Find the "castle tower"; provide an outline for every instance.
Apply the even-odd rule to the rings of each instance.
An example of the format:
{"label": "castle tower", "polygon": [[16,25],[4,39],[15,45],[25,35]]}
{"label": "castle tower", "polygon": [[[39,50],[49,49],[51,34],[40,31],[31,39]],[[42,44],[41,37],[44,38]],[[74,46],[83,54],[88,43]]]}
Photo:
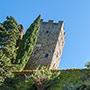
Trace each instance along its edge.
{"label": "castle tower", "polygon": [[50,69],[55,68],[53,69],[58,69],[60,61],[60,60],[62,53],[65,40],[65,34],[63,24],[64,24],[63,21],[59,21],[58,23],[54,23],[53,20],[49,20],[48,22],[44,22],[43,19],[41,19],[40,24],[40,30],[36,45],[31,56],[29,61],[26,66],[25,69],[34,69],[38,67],[38,65],[50,65]]}

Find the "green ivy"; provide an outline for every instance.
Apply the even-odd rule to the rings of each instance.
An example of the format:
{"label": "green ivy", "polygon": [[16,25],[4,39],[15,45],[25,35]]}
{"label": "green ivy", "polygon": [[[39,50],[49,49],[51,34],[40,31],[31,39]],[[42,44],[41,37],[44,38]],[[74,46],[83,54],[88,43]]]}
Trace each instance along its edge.
{"label": "green ivy", "polygon": [[81,70],[71,70],[63,71],[62,69],[61,73],[62,72],[59,77],[61,78],[57,79],[55,84],[51,86],[49,86],[51,87],[47,89],[50,90],[90,90],[86,88],[87,89],[75,89],[81,87],[81,88],[84,86],[82,86],[85,82],[87,84],[86,87],[90,86],[90,74],[89,76],[90,70],[83,69]]}
{"label": "green ivy", "polygon": [[39,66],[34,73],[32,73],[29,75],[24,75],[27,76],[22,79],[22,76],[18,75],[16,75],[12,78],[7,78],[3,84],[2,84],[0,89],[5,90],[46,90],[51,86],[55,84],[57,79],[60,75],[61,72],[59,71],[52,71],[48,69],[49,68],[45,66],[41,67]]}

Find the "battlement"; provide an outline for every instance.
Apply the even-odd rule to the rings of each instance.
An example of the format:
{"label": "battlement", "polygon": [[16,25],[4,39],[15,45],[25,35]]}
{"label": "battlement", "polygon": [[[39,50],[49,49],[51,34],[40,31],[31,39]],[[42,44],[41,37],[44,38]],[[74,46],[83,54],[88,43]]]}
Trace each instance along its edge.
{"label": "battlement", "polygon": [[[43,35],[44,37],[47,33],[51,35],[54,33],[55,35],[55,33],[59,34],[59,33],[61,29],[62,27],[62,30],[64,26],[64,22],[62,21],[57,22],[59,23],[54,22],[54,20],[48,20],[48,22],[44,21],[44,19],[41,19],[40,24],[40,29],[39,36]],[[58,36],[59,35],[57,35],[57,36]]]}
{"label": "battlement", "polygon": [[50,23],[50,22],[53,23],[55,21],[52,20],[47,21]]}
{"label": "battlement", "polygon": [[54,22],[54,20],[48,20],[48,22],[45,22],[44,19],[41,19],[40,22],[43,23],[48,23],[46,24],[51,23],[56,24],[63,23],[63,21]]}

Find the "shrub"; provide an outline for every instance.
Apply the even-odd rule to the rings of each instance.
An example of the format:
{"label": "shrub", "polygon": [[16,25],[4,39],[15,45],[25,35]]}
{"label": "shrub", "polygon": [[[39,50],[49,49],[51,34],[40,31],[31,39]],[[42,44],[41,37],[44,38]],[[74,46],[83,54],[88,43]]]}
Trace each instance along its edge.
{"label": "shrub", "polygon": [[85,66],[88,70],[90,67],[90,62],[87,62],[85,65]]}
{"label": "shrub", "polygon": [[52,69],[52,71],[47,68],[46,66],[42,66],[41,69],[39,66],[34,73],[26,78],[26,79],[28,83],[32,83],[34,85],[36,85],[34,86],[38,89],[36,90],[45,90],[51,86],[51,85],[55,83],[55,79],[60,75],[60,71],[53,71]]}
{"label": "shrub", "polygon": [[75,84],[68,84],[70,85],[65,87],[61,90],[90,90],[90,82],[81,82],[74,85]]}

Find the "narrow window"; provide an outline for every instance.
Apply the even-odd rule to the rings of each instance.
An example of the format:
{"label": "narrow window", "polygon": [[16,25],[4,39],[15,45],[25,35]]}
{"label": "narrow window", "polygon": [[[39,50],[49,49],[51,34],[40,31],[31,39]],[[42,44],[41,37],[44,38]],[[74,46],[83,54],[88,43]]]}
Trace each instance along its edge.
{"label": "narrow window", "polygon": [[47,34],[49,31],[46,31]]}
{"label": "narrow window", "polygon": [[46,54],[45,56],[47,59],[48,55],[48,54]]}

